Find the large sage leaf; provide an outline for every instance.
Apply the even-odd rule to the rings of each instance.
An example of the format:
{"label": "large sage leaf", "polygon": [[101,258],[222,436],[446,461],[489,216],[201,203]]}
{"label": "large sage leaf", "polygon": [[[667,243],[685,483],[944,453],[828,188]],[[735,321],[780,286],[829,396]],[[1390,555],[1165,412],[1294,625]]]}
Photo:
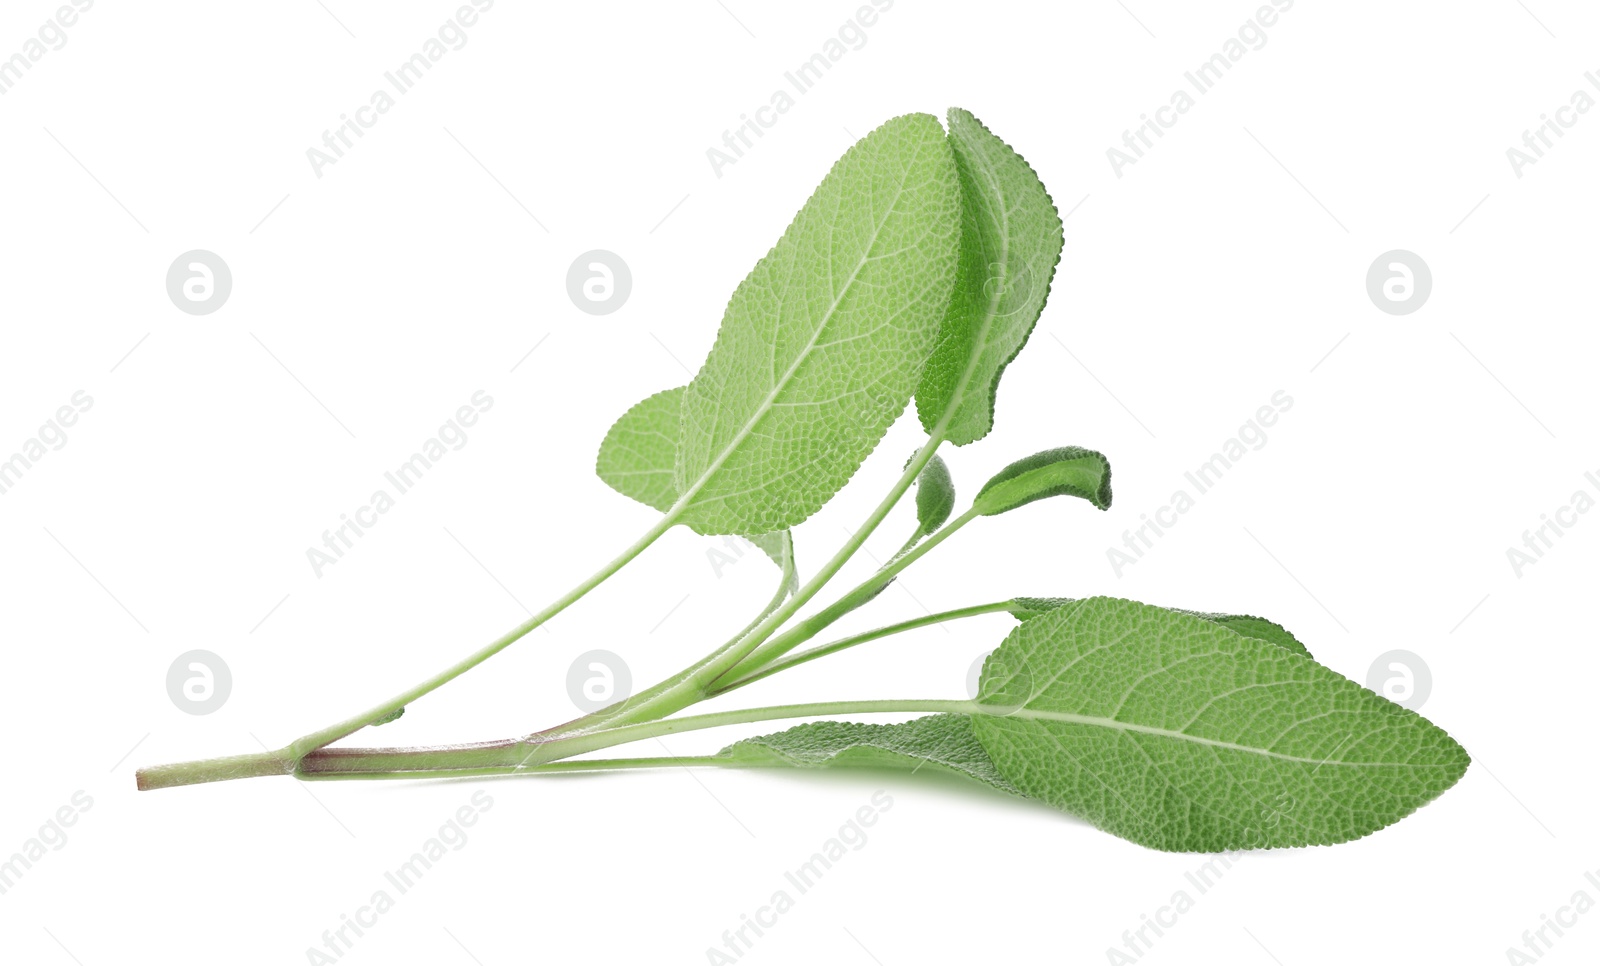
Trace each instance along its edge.
{"label": "large sage leaf", "polygon": [[1138,844],[1169,851],[1206,851],[1329,844],[1355,839],[1391,824],[1438,796],[1460,778],[1470,762],[1465,750],[1436,725],[1282,646],[1244,636],[1194,616],[1122,600],[1092,598],[1067,604],[1021,623],[986,661],[977,702],[990,713],[974,715],[975,733],[1000,773],[1024,792]]}
{"label": "large sage leaf", "polygon": [[957,446],[985,437],[992,427],[996,395],[1003,370],[1022,349],[1042,311],[1063,246],[1062,222],[1045,188],[1026,161],[965,110],[953,107],[947,115],[962,195],[962,231],[957,284],[935,348],[916,391],[918,417],[930,435],[943,426],[944,437]]}
{"label": "large sage leaf", "polygon": [[[615,422],[603,440],[597,459],[596,470],[601,479],[620,493],[663,512],[668,511],[678,500],[674,477],[683,387],[677,387],[654,394],[634,406]],[[789,530],[746,536],[782,569],[788,594],[798,589],[798,573],[794,565],[792,537]]]}
{"label": "large sage leaf", "polygon": [[[1193,611],[1174,608],[1165,608],[1176,613],[1187,614],[1227,628],[1244,636],[1273,643],[1310,658],[1309,649],[1283,626],[1269,620],[1254,616]],[[1072,598],[1038,598],[1018,597],[1008,602],[1008,611],[1019,620],[1027,620],[1074,602]]]}
{"label": "large sage leaf", "polygon": [[769,533],[796,525],[816,511],[851,477],[907,403],[939,330],[955,277],[961,207],[951,149],[936,118],[915,113],[889,121],[854,146],[838,161],[783,235],[732,295],[712,351],[684,394],[674,488],[686,500],[681,520],[701,533]]}
{"label": "large sage leaf", "polygon": [[1240,615],[1193,611],[1169,608],[1177,613],[1185,613],[1224,627],[1244,636],[1272,643],[1309,658],[1311,654],[1308,648],[1283,626],[1266,619],[1250,615]]}
{"label": "large sage leaf", "polygon": [[1022,794],[999,773],[975,737],[971,716],[956,714],[936,714],[897,724],[866,724],[828,721],[803,724],[778,733],[742,740],[723,749],[716,755],[741,765],[810,768],[847,767],[950,771],[972,778],[1014,795]]}

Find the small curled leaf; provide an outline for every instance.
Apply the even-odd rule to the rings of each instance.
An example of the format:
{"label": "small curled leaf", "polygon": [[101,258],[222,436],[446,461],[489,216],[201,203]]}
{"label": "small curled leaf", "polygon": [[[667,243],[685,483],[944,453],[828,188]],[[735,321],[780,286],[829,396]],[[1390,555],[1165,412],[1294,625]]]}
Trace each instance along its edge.
{"label": "small curled leaf", "polygon": [[916,506],[919,525],[918,536],[929,536],[939,529],[951,515],[956,501],[956,492],[947,465],[939,456],[934,455],[924,467],[917,478]]}
{"label": "small curled leaf", "polygon": [[[933,455],[917,477],[916,507],[919,527],[895,555],[897,560],[909,552],[920,542],[940,529],[948,519],[954,508],[956,494],[947,466],[939,456]],[[876,598],[894,582],[892,577],[879,583],[865,594],[854,606],[858,607]]]}
{"label": "small curled leaf", "polygon": [[1044,451],[1015,462],[1003,469],[984,485],[974,502],[974,511],[983,516],[997,515],[1034,501],[1060,495],[1068,495],[1085,499],[1101,510],[1108,509],[1112,499],[1109,461],[1099,452],[1072,446]]}

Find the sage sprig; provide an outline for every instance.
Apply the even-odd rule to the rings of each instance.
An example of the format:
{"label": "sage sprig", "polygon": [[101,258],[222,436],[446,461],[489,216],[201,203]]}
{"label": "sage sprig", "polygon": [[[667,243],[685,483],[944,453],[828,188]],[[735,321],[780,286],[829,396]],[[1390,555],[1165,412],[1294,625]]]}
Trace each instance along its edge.
{"label": "sage sprig", "polygon": [[[1465,751],[1439,727],[1322,666],[1292,633],[1265,618],[1160,607],[1109,598],[1021,597],[960,607],[816,643],[839,618],[871,603],[898,575],[976,521],[1055,496],[1071,496],[1103,511],[1112,504],[1110,461],[1096,450],[1061,445],[1015,461],[977,489],[965,510],[940,446],[976,443],[993,429],[1001,378],[1041,317],[1064,243],[1060,216],[1031,166],[968,112],[952,108],[946,129],[931,115],[911,114],[887,122],[849,149],[731,297],[710,353],[689,384],[652,394],[618,418],[601,443],[595,471],[613,489],[662,513],[659,521],[617,557],[519,626],[400,695],[271,751],[142,769],[140,789],[276,774],[309,780],[523,775],[696,763],[721,767],[860,768],[945,771],[1061,809],[1130,841],[1156,849],[1206,851],[1338,843],[1366,835],[1411,813],[1456,783],[1470,763]],[[517,738],[444,748],[347,748],[334,742],[398,717],[409,705],[493,656],[586,595],[678,524],[703,534],[744,536],[760,546],[781,570],[776,590],[741,632],[676,674],[609,707]],[[811,703],[684,715],[683,710],[812,661],[925,625],[1009,613],[1017,623],[984,663],[975,697]],[[868,517],[808,578],[796,564],[794,530],[845,486],[911,402],[927,438]],[[895,724],[815,720],[696,757],[584,758],[577,756],[664,735],[749,722],[881,714],[919,715]],[[863,580],[801,617],[914,486],[914,517],[902,549]]]}

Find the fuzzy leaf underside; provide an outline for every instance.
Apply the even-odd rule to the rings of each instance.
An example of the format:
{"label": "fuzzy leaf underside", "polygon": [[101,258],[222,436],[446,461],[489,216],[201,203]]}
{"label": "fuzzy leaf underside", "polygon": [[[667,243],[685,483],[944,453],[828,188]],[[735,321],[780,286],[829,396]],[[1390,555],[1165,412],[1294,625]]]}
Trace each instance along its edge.
{"label": "fuzzy leaf underside", "polygon": [[[1227,628],[1244,636],[1273,643],[1310,658],[1310,650],[1283,626],[1266,619],[1250,615],[1238,615],[1195,611],[1176,608],[1164,608],[1175,613],[1187,614]],[[1020,597],[1009,601],[1009,612],[1019,620],[1027,620],[1074,602],[1072,598],[1036,598]]]}
{"label": "fuzzy leaf underside", "polygon": [[956,493],[951,475],[945,461],[937,455],[933,455],[916,479],[916,509],[919,526],[918,535],[924,537],[933,534],[944,524],[953,511],[956,500]]}
{"label": "fuzzy leaf underside", "polygon": [[1167,851],[1207,851],[1330,844],[1356,839],[1391,824],[1440,795],[1463,774],[1470,760],[1460,745],[1426,719],[1281,646],[1247,637],[1187,614],[1122,600],[1090,597],[1022,622],[985,663],[977,702],[994,712],[974,716],[975,732],[997,768],[1022,791],[1133,842]]}
{"label": "fuzzy leaf underside", "polygon": [[[603,481],[620,493],[665,513],[678,501],[674,480],[674,469],[679,433],[683,386],[656,393],[635,405],[614,423],[603,440],[597,459],[596,471]],[[789,593],[798,589],[798,574],[793,565],[793,545],[790,531],[747,536],[749,540],[769,556],[784,571]]]}
{"label": "fuzzy leaf underside", "polygon": [[997,390],[1003,370],[1022,349],[1042,312],[1063,246],[1062,224],[1051,198],[1028,163],[966,110],[951,108],[948,120],[962,195],[962,228],[958,280],[934,350],[916,391],[918,418],[930,433],[946,419],[945,438],[956,446],[984,438],[992,428]]}
{"label": "fuzzy leaf underside", "polygon": [[674,489],[688,499],[681,521],[702,534],[765,533],[792,527],[810,516],[846,483],[907,404],[935,339],[954,284],[961,204],[951,148],[936,118],[916,113],[889,121],[845,152],[779,240],[734,292],[708,358],[684,393]]}
{"label": "fuzzy leaf underside", "polygon": [[664,513],[676,503],[678,498],[674,477],[683,387],[676,387],[653,394],[631,408],[615,421],[602,442],[597,459],[596,471],[603,481],[620,493]]}
{"label": "fuzzy leaf underside", "polygon": [[997,515],[1038,500],[1060,495],[1068,495],[1087,500],[1101,510],[1108,509],[1112,499],[1110,466],[1106,458],[1098,452],[1072,446],[1043,451],[1010,464],[985,483],[974,501],[974,506],[981,515]]}
{"label": "fuzzy leaf underside", "polygon": [[936,714],[897,724],[869,724],[825,721],[803,724],[777,733],[739,741],[718,752],[718,757],[728,758],[742,764],[816,768],[852,767],[909,770],[927,769],[954,772],[1014,795],[1022,794],[1000,774],[975,737],[971,716],[956,714]]}
{"label": "fuzzy leaf underside", "polygon": [[785,595],[794,595],[800,588],[799,572],[795,561],[792,531],[785,530],[774,533],[752,535],[746,538],[769,557],[783,572],[783,587]]}

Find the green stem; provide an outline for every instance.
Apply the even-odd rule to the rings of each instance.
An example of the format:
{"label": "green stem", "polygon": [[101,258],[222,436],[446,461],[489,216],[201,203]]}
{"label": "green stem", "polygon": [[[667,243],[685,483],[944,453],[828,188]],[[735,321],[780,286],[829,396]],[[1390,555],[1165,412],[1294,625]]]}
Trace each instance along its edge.
{"label": "green stem", "polygon": [[[755,632],[735,647],[726,649],[718,658],[708,662],[697,675],[696,683],[704,687],[738,665],[817,594],[857,552],[903,496],[935,454],[942,440],[944,425],[942,421],[922,447],[908,463],[901,477],[872,513],[825,565],[781,608],[767,619]],[[906,556],[914,559],[914,553]]]}
{"label": "green stem", "polygon": [[562,726],[530,736],[548,741],[622,724],[659,720],[707,697],[712,683],[746,659],[828,583],[858,550],[915,481],[942,441],[945,422],[941,422],[906,466],[901,477],[864,522],[826,564],[781,607],[762,620],[754,629],[734,638],[693,665],[640,694]]}
{"label": "green stem", "polygon": [[890,559],[890,563],[910,552],[923,539],[924,534],[920,526],[912,535]]}
{"label": "green stem", "polygon": [[823,630],[876,596],[888,582],[979,515],[974,507],[956,518],[913,549],[897,557],[830,606],[803,621],[790,630],[766,641],[754,649],[722,677],[729,679],[748,677]]}
{"label": "green stem", "polygon": [[214,759],[153,766],[138,771],[136,775],[137,788],[141,791],[207,782],[293,773],[296,761],[283,751],[270,751]]}
{"label": "green stem", "polygon": [[682,511],[681,502],[627,549],[556,601],[497,639],[421,683],[360,714],[304,736],[277,751],[157,766],[138,771],[136,778],[140,790],[274,774],[291,773],[305,756],[361,729],[428,694],[488,659],[555,616],[628,564],[675,524]]}
{"label": "green stem", "polygon": [[1011,601],[1003,601],[940,612],[878,628],[811,648],[772,662],[751,673],[714,687],[711,694],[717,696],[738,689],[775,673],[854,646],[896,634],[948,621],[985,614],[1010,612]]}
{"label": "green stem", "polygon": [[407,705],[475,667],[557,615],[628,564],[673,526],[681,512],[681,503],[663,516],[654,526],[619,555],[541,611],[495,640],[430,678],[359,715],[305,736],[290,744],[289,750],[296,758],[345,737]]}
{"label": "green stem", "polygon": [[[652,700],[678,681],[680,674],[602,709],[579,717],[539,733],[538,737],[546,741],[554,736],[591,732],[619,722],[618,717],[626,718],[629,710]],[[713,655],[733,646],[750,634],[768,617],[779,608],[787,597],[794,572],[792,551],[784,565],[777,590],[764,608],[739,632],[722,645]]]}
{"label": "green stem", "polygon": [[764,763],[739,761],[708,754],[704,756],[674,756],[587,760],[579,761],[557,761],[510,771],[498,767],[358,773],[304,773],[300,777],[307,781],[423,779],[483,777],[512,774],[533,775],[610,771],[630,769],[705,766],[736,767],[754,767]]}
{"label": "green stem", "polygon": [[398,774],[402,777],[441,777],[522,773],[549,763],[625,743],[717,727],[780,719],[837,715],[909,712],[943,712],[982,713],[983,709],[974,702],[931,699],[823,702],[737,710],[651,721],[550,740],[531,739],[429,748],[391,749],[324,748],[307,755],[299,761],[294,773],[303,778],[366,778]]}

